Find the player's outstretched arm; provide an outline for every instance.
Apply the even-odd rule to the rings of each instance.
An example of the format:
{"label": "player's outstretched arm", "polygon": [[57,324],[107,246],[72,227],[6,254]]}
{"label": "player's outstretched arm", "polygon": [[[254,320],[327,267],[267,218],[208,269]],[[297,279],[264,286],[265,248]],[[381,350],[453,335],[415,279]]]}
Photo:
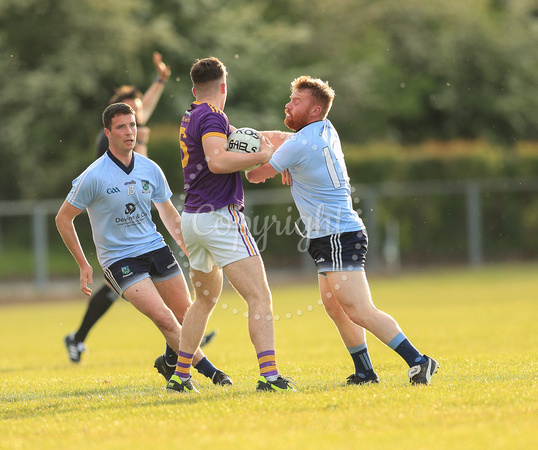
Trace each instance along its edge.
{"label": "player's outstretched arm", "polygon": [[55,219],[57,228],[66,246],[75,259],[80,269],[80,284],[82,292],[90,297],[92,291],[89,286],[93,283],[93,270],[86,258],[77,235],[73,220],[83,211],[73,206],[65,200]]}
{"label": "player's outstretched arm", "polygon": [[287,138],[294,134],[295,133],[279,131],[271,130],[273,131],[262,131],[261,134],[267,138],[271,143],[275,149],[275,150],[281,145],[282,145]]}
{"label": "player's outstretched arm", "polygon": [[148,122],[158,103],[163,92],[165,84],[169,78],[171,74],[170,66],[166,65],[162,60],[162,55],[157,52],[153,52],[153,60],[157,75],[156,76],[155,80],[145,93],[142,99],[144,115],[142,120],[138,125],[144,125]]}
{"label": "player's outstretched arm", "polygon": [[274,169],[272,165],[268,163],[266,163],[252,170],[246,172],[245,174],[248,181],[256,184],[264,181],[269,178],[272,178],[278,173],[276,169]]}

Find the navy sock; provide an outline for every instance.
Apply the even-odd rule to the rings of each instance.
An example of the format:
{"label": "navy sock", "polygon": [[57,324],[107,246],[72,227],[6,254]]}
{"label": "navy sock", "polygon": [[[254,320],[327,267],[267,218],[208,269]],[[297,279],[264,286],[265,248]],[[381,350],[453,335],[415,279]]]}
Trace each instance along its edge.
{"label": "navy sock", "polygon": [[403,333],[400,333],[387,345],[395,351],[405,360],[407,364],[411,367],[416,365],[425,363],[427,361],[425,357],[413,346]]}
{"label": "navy sock", "polygon": [[176,366],[177,362],[178,356],[177,352],[172,349],[167,343],[164,355],[165,362],[171,367]]}
{"label": "navy sock", "polygon": [[202,360],[197,363],[194,367],[198,372],[207,377],[211,379],[217,370],[217,368],[206,358],[208,357],[204,357]]}
{"label": "navy sock", "polygon": [[359,346],[347,348],[353,360],[355,367],[355,374],[361,378],[367,379],[374,375],[374,372],[366,343]]}

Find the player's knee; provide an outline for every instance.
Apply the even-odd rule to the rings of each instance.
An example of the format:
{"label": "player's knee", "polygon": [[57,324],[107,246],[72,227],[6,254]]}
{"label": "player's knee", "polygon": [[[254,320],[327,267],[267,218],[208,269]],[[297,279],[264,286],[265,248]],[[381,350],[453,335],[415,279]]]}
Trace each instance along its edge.
{"label": "player's knee", "polygon": [[179,326],[178,321],[173,314],[171,310],[163,310],[154,314],[152,319],[156,326],[163,332],[174,332],[178,330]]}
{"label": "player's knee", "polygon": [[256,293],[245,297],[245,300],[248,306],[249,310],[258,310],[268,312],[272,310],[272,299],[270,293],[269,295],[262,293]]}
{"label": "player's knee", "polygon": [[333,304],[324,304],[324,306],[325,310],[330,318],[336,321],[336,320],[340,319],[343,315],[345,315],[342,309],[339,305]]}
{"label": "player's knee", "polygon": [[197,294],[193,303],[194,304],[195,304],[197,308],[201,308],[206,311],[212,311],[218,301],[218,297],[217,296],[213,296],[208,293],[204,293],[206,294],[199,295]]}
{"label": "player's knee", "polygon": [[360,310],[354,309],[350,309],[348,313],[346,310],[346,312],[353,322],[358,325],[368,330],[370,330],[376,323],[378,319],[378,310],[374,308],[365,308]]}

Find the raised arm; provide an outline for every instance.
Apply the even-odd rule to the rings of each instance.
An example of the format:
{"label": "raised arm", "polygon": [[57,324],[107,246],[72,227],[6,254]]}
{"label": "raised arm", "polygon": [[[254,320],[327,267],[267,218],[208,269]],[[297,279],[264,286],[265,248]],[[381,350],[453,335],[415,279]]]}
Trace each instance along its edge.
{"label": "raised arm", "polygon": [[188,256],[188,253],[186,249],[181,230],[181,218],[179,213],[172,203],[170,199],[165,202],[159,203],[155,203],[155,206],[164,225],[177,244],[178,244],[184,253]]}
{"label": "raised arm", "polygon": [[55,219],[57,228],[65,244],[75,259],[80,269],[80,286],[82,291],[85,295],[90,296],[92,292],[89,286],[93,283],[93,270],[86,258],[80,243],[73,221],[82,211],[82,210],[73,206],[65,200]]}
{"label": "raised arm", "polygon": [[171,74],[170,67],[162,61],[162,56],[159,52],[154,52],[153,59],[157,74],[154,82],[153,82],[145,93],[142,99],[144,115],[143,122],[138,125],[144,125],[147,123],[155,109],[158,102],[163,92],[165,85]]}

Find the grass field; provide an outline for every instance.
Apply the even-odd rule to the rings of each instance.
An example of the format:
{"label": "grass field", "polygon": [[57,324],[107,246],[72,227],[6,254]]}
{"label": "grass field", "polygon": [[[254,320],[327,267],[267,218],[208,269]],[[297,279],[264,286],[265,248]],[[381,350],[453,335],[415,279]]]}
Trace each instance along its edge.
{"label": "grass field", "polygon": [[220,332],[215,341],[205,348],[209,357],[234,378],[235,386],[229,389],[217,388],[198,375],[201,393],[197,396],[167,395],[163,378],[152,368],[154,358],[164,349],[163,340],[154,326],[125,302],[119,300],[91,333],[87,342],[90,352],[79,366],[69,362],[61,339],[78,324],[86,304],[82,295],[70,302],[0,305],[0,449],[66,448],[180,448],[187,445],[197,448],[236,449],[317,448],[414,449],[418,448],[499,449],[537,448],[538,436],[538,343],[536,321],[538,314],[538,264],[491,267],[479,270],[457,269],[370,279],[375,304],[395,317],[415,346],[440,361],[441,367],[431,386],[410,387],[405,362],[369,335],[370,354],[381,384],[361,387],[342,387],[343,381],[352,371],[351,360],[320,304],[314,277],[311,283],[292,286],[273,284],[277,353],[280,372],[296,380],[301,392],[285,395],[254,392],[257,371],[255,354],[248,340],[244,303],[231,291],[225,291],[209,324]]}

